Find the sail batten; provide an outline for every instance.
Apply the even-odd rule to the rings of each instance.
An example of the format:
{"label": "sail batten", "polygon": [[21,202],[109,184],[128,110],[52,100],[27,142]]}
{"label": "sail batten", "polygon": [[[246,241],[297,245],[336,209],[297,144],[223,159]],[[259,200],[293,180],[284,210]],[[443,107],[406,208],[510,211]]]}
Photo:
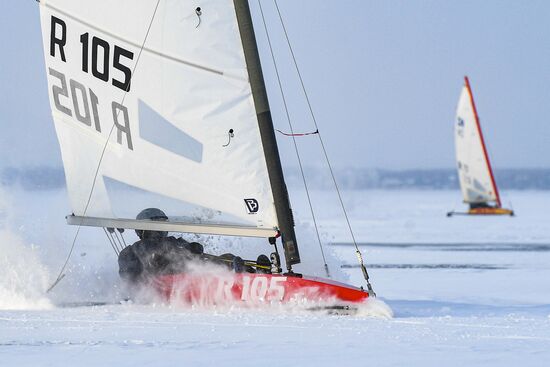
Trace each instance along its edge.
{"label": "sail batten", "polygon": [[468,78],[465,76],[465,83],[462,89],[457,108],[455,126],[455,143],[458,174],[464,202],[471,204],[478,204],[491,202],[495,202],[500,208],[500,200],[482,133],[476,108]]}

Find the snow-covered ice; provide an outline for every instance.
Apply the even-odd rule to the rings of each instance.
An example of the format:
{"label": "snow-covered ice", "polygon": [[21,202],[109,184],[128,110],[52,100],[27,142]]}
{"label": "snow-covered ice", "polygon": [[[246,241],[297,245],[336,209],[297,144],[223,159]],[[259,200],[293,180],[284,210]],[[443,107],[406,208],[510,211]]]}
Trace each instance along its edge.
{"label": "snow-covered ice", "polygon": [[[114,302],[124,296],[117,279],[116,260],[104,238],[91,228],[83,230],[65,279],[47,296],[43,291],[55,277],[70,245],[75,230],[63,224],[68,205],[64,191],[37,192],[11,190],[3,195],[10,198],[11,204],[5,204],[0,249],[0,366],[131,365],[173,366],[250,365],[268,364],[307,366],[341,365],[372,366],[544,366],[550,363],[550,244],[546,210],[550,205],[550,192],[508,192],[517,213],[516,217],[469,218],[444,216],[449,209],[460,209],[460,193],[449,191],[377,191],[343,192],[350,209],[350,217],[365,257],[374,286],[381,299],[393,309],[393,319],[317,314],[292,308],[244,309],[233,307],[201,309],[162,305],[124,304],[87,307],[70,307],[71,302]],[[333,194],[320,191],[313,194],[325,243],[333,272],[342,280],[359,285],[362,279]],[[302,193],[294,192],[292,197],[299,224],[302,255],[308,259],[319,259],[318,251]],[[251,251],[245,243],[223,243],[245,252],[268,251],[263,244]],[[312,266],[300,268],[309,273],[323,270]],[[340,263],[350,267],[338,269]]]}
{"label": "snow-covered ice", "polygon": [[20,366],[63,365],[95,366],[99,365],[142,366],[164,366],[180,365],[203,366],[222,365],[226,366],[267,364],[309,366],[377,365],[381,366],[502,365],[543,366],[548,359],[550,338],[548,332],[550,320],[536,312],[519,315],[509,311],[493,316],[478,316],[474,313],[466,316],[441,316],[440,306],[422,304],[410,307],[414,309],[421,307],[426,312],[431,306],[438,315],[400,316],[390,320],[353,318],[344,316],[327,316],[284,314],[265,311],[236,311],[219,313],[131,306],[61,309],[39,312],[0,312],[0,345],[3,364]]}

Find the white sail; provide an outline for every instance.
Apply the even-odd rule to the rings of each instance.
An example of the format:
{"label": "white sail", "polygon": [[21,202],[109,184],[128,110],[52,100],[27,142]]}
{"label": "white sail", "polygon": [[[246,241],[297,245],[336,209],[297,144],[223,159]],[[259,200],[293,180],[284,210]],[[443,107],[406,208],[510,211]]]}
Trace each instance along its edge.
{"label": "white sail", "polygon": [[473,97],[466,78],[466,83],[462,89],[457,108],[455,126],[455,142],[458,173],[464,202],[469,203],[482,203],[498,201],[498,195],[493,184],[491,169],[487,158],[482,135],[476,114]]}
{"label": "white sail", "polygon": [[41,19],[51,107],[62,155],[73,213],[77,216],[100,218],[131,219],[144,207],[160,207],[171,217],[177,216],[182,221],[207,224],[269,229],[271,233],[278,225],[242,44],[232,0],[161,0],[157,8],[157,0],[93,0],[41,0]]}

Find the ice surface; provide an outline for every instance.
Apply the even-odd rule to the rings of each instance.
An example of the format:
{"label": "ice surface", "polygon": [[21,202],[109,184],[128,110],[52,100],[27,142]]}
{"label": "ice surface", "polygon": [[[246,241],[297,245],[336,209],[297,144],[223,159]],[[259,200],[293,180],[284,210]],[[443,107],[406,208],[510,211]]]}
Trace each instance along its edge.
{"label": "ice surface", "polygon": [[[231,311],[221,313],[174,309],[160,307],[110,306],[104,307],[61,309],[38,312],[0,312],[0,345],[2,365],[33,366],[39,365],[62,366],[72,365],[85,366],[109,365],[126,366],[218,366],[254,366],[261,364],[308,366],[464,366],[544,366],[548,358],[550,320],[546,317],[531,315],[500,314],[496,316],[479,316],[470,314],[465,316],[403,316],[389,320],[303,314],[285,314],[263,311]],[[430,306],[414,305],[414,309],[428,310]]]}
{"label": "ice surface", "polygon": [[[83,228],[64,280],[48,296],[44,292],[65,259],[75,229],[63,224],[68,205],[64,191],[35,191],[11,190],[3,195],[11,202],[2,206],[4,234],[0,243],[0,289],[11,289],[11,293],[0,300],[0,366],[34,366],[163,365],[222,366],[270,364],[308,366],[405,366],[516,366],[545,366],[550,359],[550,239],[546,210],[550,204],[550,192],[509,192],[517,217],[445,217],[447,210],[460,208],[460,193],[452,191],[367,191],[343,192],[350,209],[350,217],[363,251],[377,294],[395,311],[392,319],[352,316],[328,315],[278,307],[254,310],[233,307],[201,309],[178,306],[125,304],[85,307],[69,307],[71,302],[116,302],[125,296],[116,273],[116,258],[101,232]],[[333,194],[322,191],[312,192],[331,268],[337,277],[358,285],[363,284],[352,248]],[[318,263],[320,257],[302,192],[293,192],[292,199],[299,225],[299,238],[305,261]],[[210,251],[219,252],[229,249],[249,256],[270,250],[264,243],[225,241],[206,237]],[[301,271],[322,272],[322,265],[310,264]],[[17,303],[16,296],[24,297],[24,303]]]}

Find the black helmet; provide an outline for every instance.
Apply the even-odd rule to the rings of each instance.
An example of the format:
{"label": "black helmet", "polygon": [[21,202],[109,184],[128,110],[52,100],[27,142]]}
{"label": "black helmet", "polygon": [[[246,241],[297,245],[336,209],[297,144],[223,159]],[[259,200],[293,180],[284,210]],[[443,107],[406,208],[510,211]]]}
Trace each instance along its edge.
{"label": "black helmet", "polygon": [[[139,220],[162,221],[168,221],[168,218],[165,213],[161,210],[157,208],[148,208],[143,210],[137,215],[136,219]],[[140,239],[151,238],[162,238],[167,236],[168,232],[160,231],[156,231],[136,230],[136,234]]]}

